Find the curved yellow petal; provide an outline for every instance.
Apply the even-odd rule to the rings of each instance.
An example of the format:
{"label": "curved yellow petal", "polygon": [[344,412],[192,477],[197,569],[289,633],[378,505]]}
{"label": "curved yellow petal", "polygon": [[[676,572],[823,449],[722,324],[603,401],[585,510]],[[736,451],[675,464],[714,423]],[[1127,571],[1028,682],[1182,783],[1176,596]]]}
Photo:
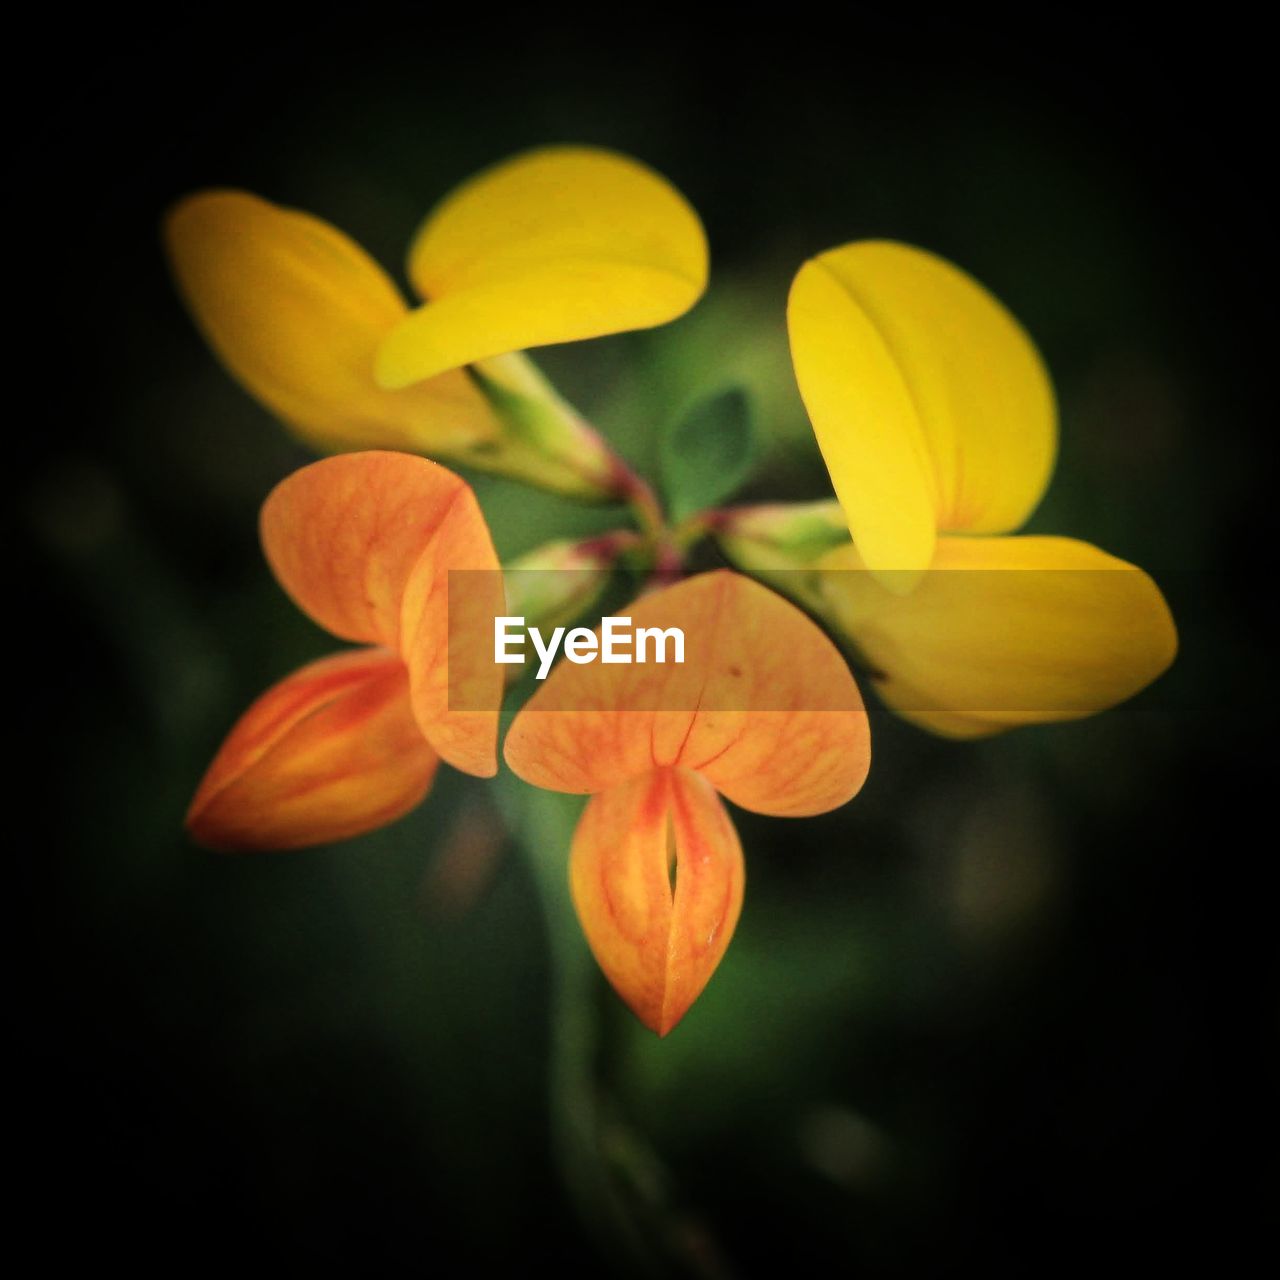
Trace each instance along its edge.
{"label": "curved yellow petal", "polygon": [[503,749],[508,764],[524,780],[551,790],[594,794],[657,768],[676,766],[699,773],[740,807],[781,817],[821,813],[845,803],[860,789],[869,768],[870,748],[866,716],[855,682],[841,656],[820,629],[793,605],[754,581],[726,570],[700,575],[643,597],[628,609],[632,628],[679,628],[685,637],[684,664],[558,665],[513,721]]}
{"label": "curved yellow petal", "polygon": [[246,192],[216,189],[185,198],[169,213],[164,226],[166,246],[178,286],[201,331],[235,377],[311,446],[322,453],[372,447],[448,453],[496,438],[500,428],[484,399],[463,373],[451,372],[402,392],[387,391],[373,381],[377,344],[407,315],[407,307],[388,276],[357,244],[331,225],[301,212],[281,208]]}
{"label": "curved yellow petal", "polygon": [[885,701],[904,717],[947,737],[976,737],[1025,724],[1077,719],[1099,712],[1130,697],[1155,680],[1172,663],[1177,647],[1176,628],[1160,591],[1143,571],[1084,542],[1054,537],[949,537],[940,538],[934,564],[907,595],[888,590],[865,571],[853,547],[833,551],[823,560],[822,590],[835,618],[882,677],[875,684]]}
{"label": "curved yellow petal", "polygon": [[407,670],[395,655],[382,650],[361,650],[327,657],[303,667],[263,694],[238,721],[212,762],[193,799],[186,821],[190,834],[200,844],[223,851],[284,850],[338,841],[384,826],[415,807],[429,790],[439,759],[420,733],[410,708]]}
{"label": "curved yellow petal", "polygon": [[[426,459],[401,453],[373,451],[323,459],[290,475],[271,492],[261,511],[261,536],[267,559],[286,593],[318,624],[343,639],[382,645],[401,654],[410,671],[412,704],[422,732],[446,761],[463,771],[488,776],[496,771],[497,710],[502,688],[501,669],[488,662],[477,668],[477,656],[491,653],[493,615],[500,612],[501,570],[482,514],[469,487],[457,475]],[[459,571],[468,588],[455,603],[449,590],[450,571]],[[478,710],[450,711],[451,691],[458,705]]]}
{"label": "curved yellow petal", "polygon": [[1056,414],[1050,381],[1033,343],[1009,312],[970,276],[934,254],[902,244],[866,240],[828,251],[805,264],[793,284],[787,316],[798,383],[855,542],[872,571],[922,571],[931,560],[935,531],[1007,532],[1021,525],[1044,493],[1056,453]]}
{"label": "curved yellow petal", "polygon": [[665,179],[637,161],[608,151],[583,147],[554,147],[525,153],[487,170],[459,187],[427,218],[410,248],[409,279],[427,303],[397,326],[379,349],[376,374],[382,386],[402,387],[482,359],[523,349],[650,327],[672,320],[690,308],[706,286],[708,246],[695,211]]}
{"label": "curved yellow petal", "polygon": [[792,284],[786,313],[796,380],[852,535],[872,569],[902,572],[924,569],[932,556],[936,531],[933,474],[925,442],[909,392],[878,331],[836,276],[818,259],[805,263]]}
{"label": "curved yellow petal", "polygon": [[740,913],[744,884],[743,854],[733,824],[710,783],[682,769],[658,769],[592,797],[575,831],[570,862],[571,894],[590,947],[612,985],[646,1026],[664,1036],[677,1024],[703,989],[727,949]]}

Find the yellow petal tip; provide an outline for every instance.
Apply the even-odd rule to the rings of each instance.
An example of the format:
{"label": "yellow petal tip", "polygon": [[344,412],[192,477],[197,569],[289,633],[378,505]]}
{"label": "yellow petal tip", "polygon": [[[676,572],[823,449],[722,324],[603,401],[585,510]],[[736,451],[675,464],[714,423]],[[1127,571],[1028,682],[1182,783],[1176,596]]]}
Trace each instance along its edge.
{"label": "yellow petal tip", "polygon": [[695,211],[672,185],[645,165],[617,153],[585,147],[550,147],[518,155],[461,184],[426,220],[410,248],[408,276],[426,303],[387,334],[375,363],[375,377],[384,388],[404,387],[437,373],[515,351],[655,326],[672,320],[689,309],[705,289],[708,265],[706,238]]}

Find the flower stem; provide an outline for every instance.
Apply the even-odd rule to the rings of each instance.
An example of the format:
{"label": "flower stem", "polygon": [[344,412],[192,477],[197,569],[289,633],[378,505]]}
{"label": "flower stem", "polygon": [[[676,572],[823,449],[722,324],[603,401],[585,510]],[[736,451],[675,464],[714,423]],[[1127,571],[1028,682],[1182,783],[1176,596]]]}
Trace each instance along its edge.
{"label": "flower stem", "polygon": [[655,541],[665,532],[666,524],[661,505],[652,486],[638,474],[624,464],[620,464],[622,468],[620,479],[620,495],[630,508],[642,533],[649,539]]}
{"label": "flower stem", "polygon": [[577,807],[570,797],[523,787],[513,781],[507,797],[519,807],[519,820],[515,823],[544,915],[550,955],[550,1037],[548,1075],[548,1099],[554,1156],[575,1209],[602,1249],[613,1251],[621,1245],[638,1273],[656,1272],[656,1261],[607,1157],[602,1139],[601,1098],[595,1075],[599,1046],[598,1010],[602,977],[586,944],[573,909],[563,852],[571,842]]}

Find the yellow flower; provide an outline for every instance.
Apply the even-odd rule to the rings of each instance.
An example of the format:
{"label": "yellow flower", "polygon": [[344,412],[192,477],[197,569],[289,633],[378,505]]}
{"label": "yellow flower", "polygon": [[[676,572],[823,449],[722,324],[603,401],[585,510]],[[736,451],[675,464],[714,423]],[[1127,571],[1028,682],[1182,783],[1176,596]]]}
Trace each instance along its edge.
{"label": "yellow flower", "polygon": [[[1175,626],[1162,595],[1146,573],[1086,543],[1059,537],[1012,536],[1039,502],[1052,471],[1058,431],[1049,375],[1028,335],[994,297],[961,270],[924,250],[889,242],[856,242],[822,254],[803,265],[791,287],[788,320],[794,370],[852,540],[813,556],[808,602],[852,639],[873,670],[881,696],[904,717],[946,736],[977,737],[1021,724],[1079,718],[1107,708],[1141,690],[1171,664],[1177,647]],[[759,538],[762,526],[787,523],[777,509],[739,520],[727,538]],[[796,534],[828,541],[821,512],[811,508],[795,516]]]}
{"label": "yellow flower", "polygon": [[519,155],[464,183],[431,213],[412,240],[407,276],[424,303],[411,311],[388,274],[350,238],[326,222],[237,190],[204,191],[182,200],[166,219],[165,238],[176,282],[204,335],[231,372],[306,443],[323,453],[380,447],[422,453],[510,474],[587,497],[611,494],[618,483],[616,459],[519,353],[524,349],[649,327],[674,319],[694,304],[706,285],[707,247],[701,224],[681,195],[657,174],[630,158],[591,148],[554,147]]}

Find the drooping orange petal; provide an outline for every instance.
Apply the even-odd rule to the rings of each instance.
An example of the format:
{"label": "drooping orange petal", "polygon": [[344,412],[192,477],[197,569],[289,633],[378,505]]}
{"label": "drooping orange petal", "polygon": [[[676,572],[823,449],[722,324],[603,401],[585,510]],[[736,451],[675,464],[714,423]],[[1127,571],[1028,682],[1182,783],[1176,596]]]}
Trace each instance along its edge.
{"label": "drooping orange petal", "polygon": [[733,822],[712,785],[694,773],[678,768],[670,773],[671,824],[675,851],[674,894],[661,1035],[673,1028],[701,993],[728,948],[741,911],[745,882],[745,871],[741,846]]}
{"label": "drooping orange petal", "polygon": [[585,809],[574,837],[570,867],[572,897],[590,946],[610,982],[645,1025],[664,1036],[677,1024],[703,989],[727,948],[741,909],[744,880],[742,852],[733,824],[710,783],[683,769],[658,769],[593,796]]}
{"label": "drooping orange petal", "polygon": [[758,812],[790,817],[819,813],[843,804],[859,790],[869,768],[870,746],[866,716],[855,682],[838,651],[814,623],[775,593],[742,575],[717,570],[647,595],[628,609],[632,628],[680,628],[685,634],[685,664],[575,665],[562,660],[514,721],[506,739],[505,756],[512,769],[525,780],[548,789],[577,793],[597,793],[659,767],[675,766],[699,772],[737,805]]}
{"label": "drooping orange petal", "polygon": [[[450,629],[449,572],[466,571],[472,581],[471,614],[501,591],[500,568],[484,519],[469,487],[457,475],[427,460],[395,452],[363,452],[324,459],[289,476],[267,497],[260,522],[266,556],[283,588],[314,621],[341,638],[385,646],[400,653],[409,668],[412,703],[422,732],[446,761],[463,771],[488,776],[496,771],[497,710],[502,688],[501,670],[489,663],[477,671],[475,656],[491,645],[492,607],[487,625],[474,617]],[[467,710],[451,713],[449,702],[460,681],[468,682]]]}
{"label": "drooping orange petal", "polygon": [[418,729],[409,704],[408,674],[401,660],[386,650],[364,649],[320,659],[291,674],[256,700],[229,733],[201,782],[187,814],[187,828],[197,843],[223,851],[284,850],[342,840],[383,826],[413,809],[428,791],[439,760]]}

